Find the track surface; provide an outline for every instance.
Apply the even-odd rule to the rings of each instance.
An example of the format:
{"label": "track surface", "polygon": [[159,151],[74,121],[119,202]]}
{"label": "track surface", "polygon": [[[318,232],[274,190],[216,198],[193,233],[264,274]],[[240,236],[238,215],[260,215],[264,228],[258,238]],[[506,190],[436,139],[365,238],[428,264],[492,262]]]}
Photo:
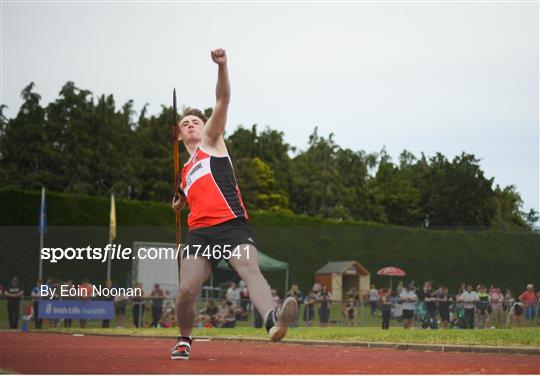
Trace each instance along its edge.
{"label": "track surface", "polygon": [[0,369],[23,373],[119,373],[128,374],[169,373],[205,373],[220,374],[243,373],[263,373],[268,374],[295,373],[299,374],[312,373],[374,373],[414,373],[418,374],[451,373],[488,373],[492,374],[509,373],[540,374],[540,355],[516,355],[430,352],[386,349],[372,349],[353,347],[222,341],[216,340],[194,343],[190,361],[173,361],[168,359],[170,349],[174,343],[174,339],[158,339],[123,337],[83,336],[12,332],[1,332],[0,337]]}

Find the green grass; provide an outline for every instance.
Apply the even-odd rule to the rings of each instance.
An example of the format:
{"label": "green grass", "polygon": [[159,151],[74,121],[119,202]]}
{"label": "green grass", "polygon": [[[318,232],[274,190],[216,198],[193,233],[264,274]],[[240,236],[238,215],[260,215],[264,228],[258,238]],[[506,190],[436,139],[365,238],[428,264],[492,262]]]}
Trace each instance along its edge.
{"label": "green grass", "polygon": [[[540,347],[540,327],[531,328],[480,330],[455,330],[451,329],[429,330],[392,328],[383,332],[380,328],[366,327],[330,327],[326,328],[312,327],[291,328],[287,335],[287,339],[316,340],[337,340],[341,341],[414,343],[429,344],[478,345],[501,346],[529,346]],[[76,328],[69,329],[51,329],[47,331],[70,333],[146,336],[155,336],[174,337],[178,334],[176,328],[114,329],[88,328],[84,329]],[[249,337],[266,338],[266,333],[264,329],[258,329],[247,327],[239,327],[232,329],[222,329],[214,328],[208,329],[194,328],[194,336],[207,336],[215,338],[226,337],[235,337],[244,338]]]}

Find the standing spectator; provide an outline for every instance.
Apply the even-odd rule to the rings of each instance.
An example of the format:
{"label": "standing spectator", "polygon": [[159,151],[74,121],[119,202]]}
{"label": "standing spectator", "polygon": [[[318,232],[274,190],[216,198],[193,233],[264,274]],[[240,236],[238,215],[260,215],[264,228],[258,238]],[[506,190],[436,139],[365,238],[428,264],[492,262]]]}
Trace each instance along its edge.
{"label": "standing spectator", "polygon": [[496,325],[501,326],[504,324],[503,309],[504,297],[499,288],[494,287],[489,295],[489,302],[491,310],[491,313],[488,319],[489,325],[493,326]]}
{"label": "standing spectator", "polygon": [[356,304],[354,297],[350,296],[352,297],[349,297],[343,308],[344,322],[349,326],[351,325],[356,326],[357,313],[357,309]]}
{"label": "standing spectator", "polygon": [[402,304],[402,317],[405,330],[411,327],[414,320],[415,303],[419,300],[414,290],[414,285],[410,284],[404,288],[399,296],[400,300]]}
{"label": "standing spectator", "polygon": [[320,326],[325,328],[328,324],[330,317],[330,307],[332,299],[331,294],[327,289],[327,287],[323,285],[319,298],[320,305],[319,312]]}
{"label": "standing spectator", "polygon": [[116,316],[116,320],[117,328],[123,328],[125,324],[125,312],[128,299],[129,298],[125,295],[123,294],[119,294],[114,297],[115,310]]}
{"label": "standing spectator", "polygon": [[382,329],[389,329],[389,325],[392,307],[392,303],[391,298],[392,291],[389,289],[385,288],[384,290],[383,288],[383,294],[381,297],[381,309],[382,325]]}
{"label": "standing spectator", "polygon": [[504,309],[509,311],[510,308],[513,304],[516,301],[512,292],[510,291],[512,290],[507,289],[504,296]]}
{"label": "standing spectator", "polygon": [[11,280],[11,284],[9,288],[5,291],[5,295],[7,298],[7,306],[8,310],[9,324],[11,329],[17,329],[20,315],[20,305],[21,299],[25,292],[19,287],[18,278],[14,276]]}
{"label": "standing spectator", "polygon": [[137,283],[134,288],[140,288],[141,294],[140,296],[135,296],[132,298],[133,304],[132,308],[133,320],[135,328],[144,327],[144,316],[146,308],[144,302],[144,291],[142,288],[142,283]]}
{"label": "standing spectator", "polygon": [[431,329],[438,329],[437,320],[437,296],[430,282],[426,282],[424,285],[424,299],[425,305],[426,315],[424,319],[424,327],[428,327]]}
{"label": "standing spectator", "polygon": [[229,288],[228,288],[225,296],[228,301],[234,302],[235,300],[236,293],[235,292],[236,288],[236,284],[233,282],[232,281],[229,285]]}
{"label": "standing spectator", "polygon": [[41,295],[41,291],[42,281],[41,279],[37,279],[35,287],[34,286],[31,291],[32,303],[32,304],[34,315],[35,329],[42,329],[42,325],[43,319],[39,318],[38,315],[39,304],[39,300],[45,298],[45,297]]}
{"label": "standing spectator", "polygon": [[439,314],[443,328],[447,328],[450,321],[450,306],[452,299],[450,295],[447,287],[442,287],[437,297],[438,306]]}
{"label": "standing spectator", "polygon": [[536,317],[536,306],[538,302],[538,297],[534,290],[533,284],[528,284],[525,291],[519,296],[518,300],[524,305],[525,315],[525,321],[534,321]]}
{"label": "standing spectator", "polygon": [[399,295],[403,289],[404,287],[402,280],[401,282],[400,280],[396,288],[397,295],[399,296]]}
{"label": "standing spectator", "polygon": [[487,321],[489,320],[489,316],[491,308],[489,301],[489,296],[486,287],[481,284],[478,289],[477,298],[478,296],[477,307],[477,325],[479,329],[484,329]]}
{"label": "standing spectator", "polygon": [[310,327],[312,325],[315,315],[314,310],[317,299],[313,290],[311,290],[304,300],[304,321],[306,322],[306,326]]}
{"label": "standing spectator", "polygon": [[[303,297],[301,292],[299,289],[297,284],[293,284],[290,289],[287,293],[285,297],[287,298],[290,297],[294,297],[299,307],[298,312],[300,312],[300,305],[301,305],[303,301]],[[296,317],[294,320],[289,326],[290,327],[297,327],[298,325],[298,313]]]}
{"label": "standing spectator", "polygon": [[163,302],[166,296],[165,292],[161,289],[159,284],[155,282],[154,287],[149,297],[152,299],[152,322],[151,326],[157,329],[160,318],[161,319],[163,312]]}
{"label": "standing spectator", "polygon": [[[64,319],[64,328],[71,328],[72,324],[72,319],[66,319],[68,318]],[[73,281],[71,280],[69,280],[65,282],[64,285],[66,285],[68,290],[73,286]],[[63,299],[62,296],[61,299]]]}
{"label": "standing spectator", "polygon": [[478,300],[477,294],[473,289],[472,285],[469,284],[466,291],[459,296],[459,301],[463,303],[464,312],[465,318],[465,329],[475,329],[475,317],[476,303]]}
{"label": "standing spectator", "polygon": [[369,291],[369,302],[371,309],[371,316],[375,316],[377,310],[377,306],[378,300],[379,299],[378,292],[375,286],[376,285],[371,285],[371,289]]}
{"label": "standing spectator", "polygon": [[[78,291],[79,291],[81,295],[80,294],[79,298],[84,301],[89,301],[91,298],[93,294],[93,290],[92,286],[87,279],[82,279],[82,283],[79,287]],[[81,328],[85,328],[88,321],[88,319],[79,319],[80,326]]]}
{"label": "standing spectator", "polygon": [[[110,324],[110,320],[106,319],[104,320],[102,320],[102,328],[109,328]],[[114,300],[114,296],[110,295],[109,296],[105,296],[101,297],[101,300],[110,301]],[[110,280],[106,280],[105,283],[106,288],[111,289],[112,287],[112,281]]]}

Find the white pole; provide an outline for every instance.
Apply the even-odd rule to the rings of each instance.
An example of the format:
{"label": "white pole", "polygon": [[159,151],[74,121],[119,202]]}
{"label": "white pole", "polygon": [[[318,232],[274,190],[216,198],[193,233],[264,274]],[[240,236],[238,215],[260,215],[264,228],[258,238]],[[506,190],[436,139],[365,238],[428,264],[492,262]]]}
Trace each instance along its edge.
{"label": "white pole", "polygon": [[41,258],[41,249],[43,248],[44,244],[44,215],[45,193],[45,189],[46,188],[42,187],[41,197],[40,218],[40,241],[39,254],[38,252],[39,258],[39,267],[38,278],[41,280],[43,277],[43,262]]}

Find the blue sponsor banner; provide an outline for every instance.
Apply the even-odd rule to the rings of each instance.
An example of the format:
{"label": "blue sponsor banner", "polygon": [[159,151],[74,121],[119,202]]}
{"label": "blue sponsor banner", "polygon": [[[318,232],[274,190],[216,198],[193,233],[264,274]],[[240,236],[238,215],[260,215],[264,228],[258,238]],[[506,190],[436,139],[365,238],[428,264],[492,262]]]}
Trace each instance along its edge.
{"label": "blue sponsor banner", "polygon": [[115,310],[113,301],[72,300],[39,300],[38,311],[38,318],[65,319],[91,319],[108,320],[113,319]]}

